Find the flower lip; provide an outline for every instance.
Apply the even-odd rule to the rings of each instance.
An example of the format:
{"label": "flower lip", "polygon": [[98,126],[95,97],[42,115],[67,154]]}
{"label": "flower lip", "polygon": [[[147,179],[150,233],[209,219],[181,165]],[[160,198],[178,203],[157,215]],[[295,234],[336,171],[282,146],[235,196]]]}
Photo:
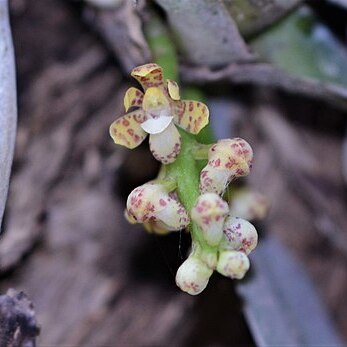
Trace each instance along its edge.
{"label": "flower lip", "polygon": [[148,119],[141,124],[141,128],[146,132],[150,134],[157,134],[163,132],[170,124],[173,118],[173,117],[164,116],[155,119],[151,118]]}

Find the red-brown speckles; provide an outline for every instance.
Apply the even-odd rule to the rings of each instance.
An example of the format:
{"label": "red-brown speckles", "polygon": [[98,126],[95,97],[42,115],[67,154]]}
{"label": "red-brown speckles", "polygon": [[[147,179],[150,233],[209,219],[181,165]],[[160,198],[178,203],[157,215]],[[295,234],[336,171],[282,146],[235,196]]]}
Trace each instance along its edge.
{"label": "red-brown speckles", "polygon": [[164,199],[160,199],[159,202],[161,206],[166,206],[167,204],[167,203]]}

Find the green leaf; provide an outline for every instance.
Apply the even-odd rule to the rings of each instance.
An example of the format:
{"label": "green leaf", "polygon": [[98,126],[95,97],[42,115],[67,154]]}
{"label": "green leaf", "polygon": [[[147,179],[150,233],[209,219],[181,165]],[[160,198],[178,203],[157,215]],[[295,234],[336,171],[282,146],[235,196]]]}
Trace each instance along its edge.
{"label": "green leaf", "polygon": [[250,45],[259,55],[264,60],[271,63],[275,66],[282,69],[291,74],[303,77],[310,77],[325,82],[329,82],[342,85],[347,87],[347,71],[346,67],[347,57],[347,50],[343,45],[324,24],[323,25],[308,7],[302,7],[251,41]]}

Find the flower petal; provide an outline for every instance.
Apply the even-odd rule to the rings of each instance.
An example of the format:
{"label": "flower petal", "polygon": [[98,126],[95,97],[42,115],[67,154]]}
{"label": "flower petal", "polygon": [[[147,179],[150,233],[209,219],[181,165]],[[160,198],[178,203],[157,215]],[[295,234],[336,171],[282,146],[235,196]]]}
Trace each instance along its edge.
{"label": "flower petal", "polygon": [[182,264],[179,268],[176,274],[176,284],[182,291],[186,292],[191,295],[196,295],[202,292],[206,287],[208,283],[209,279],[212,274],[213,270],[209,268],[199,259],[197,257],[189,256]]}
{"label": "flower petal", "polygon": [[244,277],[250,266],[249,260],[247,256],[244,252],[234,251],[226,251],[220,253],[217,266],[217,271],[221,274],[227,277],[234,279],[241,279]]}
{"label": "flower petal", "polygon": [[128,111],[130,107],[141,107],[144,95],[139,89],[132,87],[126,91],[124,98],[124,105],[126,113]]}
{"label": "flower petal", "polygon": [[144,90],[145,90],[150,87],[157,87],[163,85],[163,73],[162,69],[159,65],[152,63],[148,64],[147,64],[134,68],[131,73],[131,74],[142,86]]}
{"label": "flower petal", "polygon": [[181,140],[180,135],[174,124],[171,122],[165,130],[160,133],[156,134],[151,134],[149,139],[150,149],[153,155],[156,159],[164,164],[166,164],[174,162],[180,151],[181,145]]}
{"label": "flower petal", "polygon": [[161,210],[156,213],[156,217],[168,226],[172,230],[179,230],[183,229],[189,225],[190,221],[189,217],[187,212],[181,203],[175,199],[170,197],[167,201],[167,206]]}
{"label": "flower petal", "polygon": [[168,78],[167,82],[168,90],[170,97],[174,100],[180,100],[180,93],[178,85],[176,81],[170,80]]}
{"label": "flower petal", "polygon": [[170,111],[170,104],[168,99],[163,92],[163,91],[156,87],[151,87],[146,90],[144,97],[142,106],[146,113],[151,115],[153,117],[165,116],[169,116],[171,112]]}
{"label": "flower petal", "polygon": [[207,193],[200,196],[197,200],[191,212],[191,216],[192,218],[200,228],[202,230],[204,238],[209,245],[215,246],[219,244],[223,236],[223,231],[224,219],[227,214],[229,210],[228,204],[223,200],[216,194],[212,193]]}
{"label": "flower petal", "polygon": [[225,221],[223,230],[224,234],[223,238],[219,247],[224,250],[229,250],[242,251],[248,254],[257,246],[258,239],[258,235],[256,230],[254,226],[246,220],[237,217],[233,217],[229,215]]}
{"label": "flower petal", "polygon": [[109,131],[112,138],[115,143],[126,147],[132,149],[136,147],[141,144],[144,139],[146,138],[147,134],[141,127],[141,123],[145,120],[145,114],[143,110],[137,110],[119,118],[111,124]]}
{"label": "flower petal", "polygon": [[209,120],[209,111],[206,105],[200,102],[196,101],[186,100],[176,101],[174,107],[174,111],[175,123],[188,132],[194,134],[198,134],[202,128],[203,128],[208,124]]}
{"label": "flower petal", "polygon": [[219,195],[224,192],[231,179],[229,170],[218,170],[208,165],[203,168],[200,174],[200,191],[202,194],[207,193],[215,193]]}
{"label": "flower petal", "polygon": [[152,134],[157,134],[163,132],[170,124],[173,118],[174,117],[170,117],[164,116],[165,117],[160,117],[155,119],[151,118],[146,120],[146,121],[141,124],[142,129],[146,131],[147,133]]}

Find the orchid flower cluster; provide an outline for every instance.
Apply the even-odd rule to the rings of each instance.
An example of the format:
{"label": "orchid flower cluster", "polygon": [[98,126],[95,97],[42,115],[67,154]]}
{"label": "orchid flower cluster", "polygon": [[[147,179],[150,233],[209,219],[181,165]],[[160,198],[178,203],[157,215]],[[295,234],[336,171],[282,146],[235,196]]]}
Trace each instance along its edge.
{"label": "orchid flower cluster", "polygon": [[[189,256],[178,269],[176,276],[176,284],[184,291],[192,295],[199,294],[205,289],[214,270],[225,276],[235,279],[242,279],[250,266],[248,255],[257,245],[258,237],[255,227],[245,219],[263,218],[268,205],[261,195],[246,191],[237,191],[229,199],[229,184],[236,179],[249,174],[252,162],[253,152],[249,144],[241,138],[223,139],[212,145],[199,144],[192,135],[185,144],[186,133],[197,135],[209,122],[209,111],[206,105],[201,102],[189,100],[181,100],[179,88],[176,82],[171,80],[164,80],[163,71],[159,65],[152,63],[134,68],[131,74],[141,85],[144,91],[132,87],[125,93],[124,104],[127,114],[115,120],[110,127],[110,134],[115,143],[131,149],[137,147],[149,134],[149,147],[154,157],[163,164],[159,177],[133,190],[128,197],[125,216],[130,223],[142,223],[149,232],[164,234],[174,231],[185,229],[191,232],[192,244]],[[180,156],[189,156],[197,169],[197,177],[188,177],[177,172],[177,164]],[[187,186],[196,184],[196,196],[186,196],[183,185]]]}

